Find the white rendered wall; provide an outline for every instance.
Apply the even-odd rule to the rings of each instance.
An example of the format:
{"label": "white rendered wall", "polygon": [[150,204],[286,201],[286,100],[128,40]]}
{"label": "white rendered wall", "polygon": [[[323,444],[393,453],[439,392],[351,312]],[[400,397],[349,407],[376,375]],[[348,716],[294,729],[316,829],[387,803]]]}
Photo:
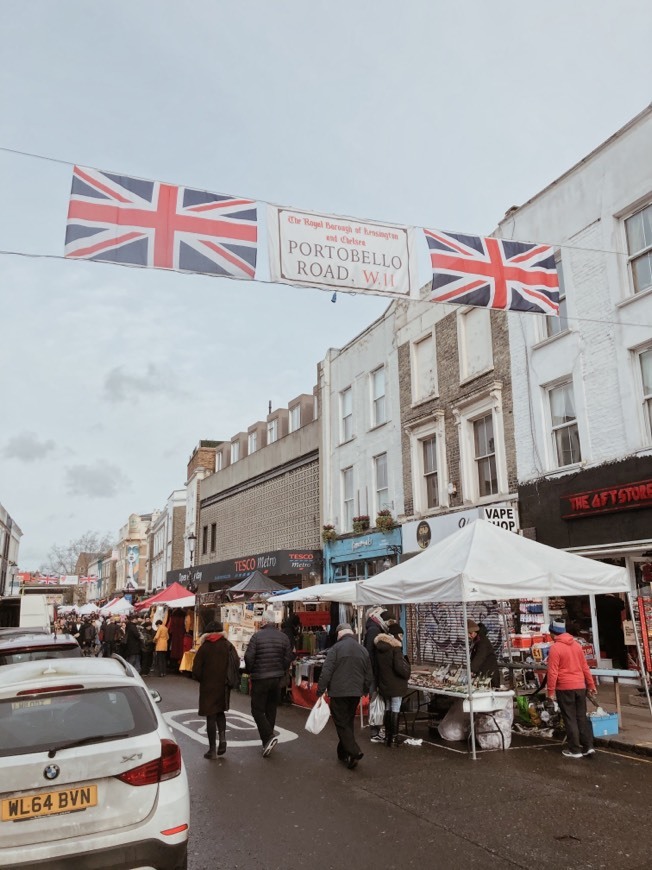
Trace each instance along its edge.
{"label": "white rendered wall", "polygon": [[512,313],[508,314],[514,400],[514,414],[519,482],[524,482],[555,471],[545,386],[572,374],[582,454],[582,465],[596,465],[634,454],[652,452],[640,398],[635,350],[652,341],[652,294],[649,290],[634,296],[627,263],[627,248],[623,218],[652,199],[652,109],[648,109],[575,167],[500,223],[495,235],[503,238],[560,245],[568,308],[569,332],[547,339],[544,316]]}
{"label": "white rendered wall", "polygon": [[[389,507],[395,517],[404,512],[403,499],[399,393],[394,307],[390,305],[384,315],[342,349],[330,349],[320,367],[320,393],[322,428],[321,475],[322,521],[335,524],[338,534],[349,530],[342,526],[342,470],[353,466],[354,488],[354,515],[369,514],[373,526],[375,515],[374,495],[375,491],[374,457],[387,452],[388,490]],[[372,425],[370,374],[381,366],[385,366],[385,423],[376,427]],[[340,393],[348,387],[352,387],[353,436],[348,442],[340,443]]]}

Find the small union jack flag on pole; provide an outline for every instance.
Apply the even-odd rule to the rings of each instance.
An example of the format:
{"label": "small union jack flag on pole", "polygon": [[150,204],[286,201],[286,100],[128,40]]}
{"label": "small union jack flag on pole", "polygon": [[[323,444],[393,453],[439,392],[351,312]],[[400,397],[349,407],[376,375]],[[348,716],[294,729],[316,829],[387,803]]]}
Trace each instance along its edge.
{"label": "small union jack flag on pole", "polygon": [[430,301],[451,303],[507,310],[553,315],[559,315],[559,283],[553,248],[548,245],[527,243],[424,229],[430,253],[433,275]]}
{"label": "small union jack flag on pole", "polygon": [[102,172],[75,166],[73,173],[64,256],[141,266],[181,270],[244,279],[254,279],[257,251],[257,210],[255,201]]}

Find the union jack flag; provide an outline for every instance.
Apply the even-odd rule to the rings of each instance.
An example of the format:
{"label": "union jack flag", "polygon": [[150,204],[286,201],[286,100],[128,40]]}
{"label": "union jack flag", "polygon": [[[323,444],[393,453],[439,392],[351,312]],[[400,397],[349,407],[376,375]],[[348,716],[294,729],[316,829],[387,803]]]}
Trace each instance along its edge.
{"label": "union jack flag", "polygon": [[559,313],[559,283],[553,248],[547,245],[527,243],[423,229],[430,251],[433,276],[430,301],[454,303],[499,309],[555,315]]}
{"label": "union jack flag", "polygon": [[255,201],[103,172],[74,166],[65,245],[65,256],[134,265],[182,270],[237,278],[254,279],[257,253],[257,210]]}

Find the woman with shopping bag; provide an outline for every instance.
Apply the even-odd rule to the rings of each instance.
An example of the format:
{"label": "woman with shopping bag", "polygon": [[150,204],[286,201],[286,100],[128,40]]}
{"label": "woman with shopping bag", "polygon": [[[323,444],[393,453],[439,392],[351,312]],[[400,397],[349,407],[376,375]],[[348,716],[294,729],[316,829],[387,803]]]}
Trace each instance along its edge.
{"label": "woman with shopping bag", "polygon": [[379,693],[384,699],[385,705],[384,721],[385,729],[385,743],[387,747],[398,746],[399,715],[403,698],[407,691],[411,668],[409,661],[402,651],[403,629],[399,624],[393,623],[388,627],[387,632],[378,634],[374,641],[376,650],[377,673]]}
{"label": "woman with shopping bag", "polygon": [[368,652],[356,639],[350,625],[344,623],[337,626],[337,641],[329,651],[321,671],[317,693],[319,700],[323,703],[323,696],[327,691],[330,699],[330,710],[338,735],[337,758],[353,770],[363,755],[355,738],[354,727],[356,710],[362,696],[368,694],[373,677],[371,663]]}

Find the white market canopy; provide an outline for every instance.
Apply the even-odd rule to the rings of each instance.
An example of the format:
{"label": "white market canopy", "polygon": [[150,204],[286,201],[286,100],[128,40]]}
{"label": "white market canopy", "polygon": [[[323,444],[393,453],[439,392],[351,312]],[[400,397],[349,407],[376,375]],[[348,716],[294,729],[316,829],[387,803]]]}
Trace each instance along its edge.
{"label": "white market canopy", "polygon": [[130,613],[133,609],[132,604],[125,598],[119,598],[111,602],[106,606],[101,608],[101,615],[120,615]]}
{"label": "white market canopy", "polygon": [[357,604],[357,590],[360,584],[358,581],[346,581],[348,582],[316,584],[312,586],[282,594],[276,595],[269,599],[269,603],[284,602],[295,602],[300,601],[305,603],[324,601]]}
{"label": "white market canopy", "polygon": [[93,603],[89,602],[89,603],[85,604],[77,609],[77,613],[80,615],[89,615],[93,613],[96,613],[99,609],[97,605]]}
{"label": "white market canopy", "polygon": [[368,605],[474,601],[580,595],[631,591],[626,569],[606,564],[542,544],[505,530],[485,520],[478,519],[412,558],[391,568],[374,577],[355,583],[354,603]]}

